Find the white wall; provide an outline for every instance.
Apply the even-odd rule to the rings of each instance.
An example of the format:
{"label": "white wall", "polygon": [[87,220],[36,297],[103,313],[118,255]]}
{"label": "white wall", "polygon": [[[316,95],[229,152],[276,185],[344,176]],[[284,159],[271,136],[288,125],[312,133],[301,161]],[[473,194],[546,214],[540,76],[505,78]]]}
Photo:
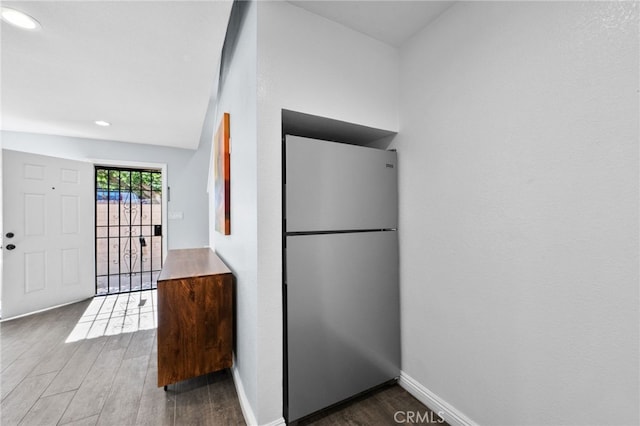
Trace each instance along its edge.
{"label": "white wall", "polygon": [[[213,184],[210,193],[210,238],[216,251],[233,272],[236,279],[236,328],[235,369],[243,390],[249,407],[243,406],[246,421],[253,422],[260,397],[258,385],[260,355],[257,344],[259,337],[257,257],[257,150],[256,75],[257,15],[255,3],[248,3],[235,47],[229,57],[228,72],[219,90],[214,123],[214,134],[224,112],[230,113],[231,160],[230,164],[231,184],[231,235],[225,236],[216,232],[213,214],[215,210]],[[276,394],[277,388],[270,391]]]}
{"label": "white wall", "polygon": [[[217,113],[231,112],[232,161],[231,172],[232,235],[226,238],[216,233],[213,237],[215,248],[234,270],[238,279],[238,369],[254,416],[260,425],[282,419],[282,353],[281,162],[281,109],[284,108],[390,130],[397,130],[398,54],[393,48],[284,2],[259,2],[252,4],[248,20],[243,29],[231,70],[222,92]],[[253,67],[256,53],[258,60],[256,77]]]}
{"label": "white wall", "polygon": [[2,131],[2,148],[64,158],[83,160],[106,160],[129,161],[167,164],[167,175],[170,192],[169,212],[183,212],[183,219],[169,220],[167,235],[169,249],[208,246],[208,200],[206,189],[208,166],[208,152],[206,148],[197,151],[149,145],[48,135]]}
{"label": "white wall", "polygon": [[638,357],[638,199],[639,83],[638,2],[466,2],[457,4],[403,47],[401,54],[401,130],[394,144],[399,152],[403,371],[477,423],[499,425],[639,424]]}
{"label": "white wall", "polygon": [[[2,138],[0,136],[0,243],[4,248],[3,213],[3,171],[2,160],[3,162],[2,152],[3,146],[2,142]],[[3,263],[4,255],[0,253],[0,318],[1,316],[2,299],[3,287]]]}

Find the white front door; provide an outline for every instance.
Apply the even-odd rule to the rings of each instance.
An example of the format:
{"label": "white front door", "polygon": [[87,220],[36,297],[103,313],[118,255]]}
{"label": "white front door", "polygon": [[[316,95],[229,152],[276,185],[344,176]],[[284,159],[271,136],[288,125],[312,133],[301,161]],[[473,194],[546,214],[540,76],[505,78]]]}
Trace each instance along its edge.
{"label": "white front door", "polygon": [[7,150],[3,150],[3,159],[3,244],[2,319],[8,318],[91,297],[95,293],[94,236],[93,164],[89,163]]}

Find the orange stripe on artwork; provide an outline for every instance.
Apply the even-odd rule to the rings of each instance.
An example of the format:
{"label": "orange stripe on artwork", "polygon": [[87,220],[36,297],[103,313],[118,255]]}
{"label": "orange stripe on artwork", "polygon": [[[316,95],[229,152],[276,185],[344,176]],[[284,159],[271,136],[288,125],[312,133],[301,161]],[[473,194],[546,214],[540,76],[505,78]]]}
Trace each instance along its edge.
{"label": "orange stripe on artwork", "polygon": [[213,152],[215,165],[214,170],[215,210],[215,230],[225,235],[230,235],[231,228],[230,207],[230,154],[229,149],[230,127],[230,117],[229,113],[224,113],[222,119],[214,136],[214,147]]}

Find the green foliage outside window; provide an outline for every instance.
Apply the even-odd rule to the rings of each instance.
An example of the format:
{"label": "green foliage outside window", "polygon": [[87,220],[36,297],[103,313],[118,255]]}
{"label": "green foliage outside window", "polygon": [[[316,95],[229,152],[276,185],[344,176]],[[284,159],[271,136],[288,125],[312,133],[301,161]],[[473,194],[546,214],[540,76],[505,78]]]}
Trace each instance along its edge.
{"label": "green foliage outside window", "polygon": [[122,193],[132,193],[142,200],[152,200],[153,204],[160,201],[162,189],[161,174],[157,172],[126,170],[96,169],[96,181],[98,191],[106,191],[111,192],[116,191]]}

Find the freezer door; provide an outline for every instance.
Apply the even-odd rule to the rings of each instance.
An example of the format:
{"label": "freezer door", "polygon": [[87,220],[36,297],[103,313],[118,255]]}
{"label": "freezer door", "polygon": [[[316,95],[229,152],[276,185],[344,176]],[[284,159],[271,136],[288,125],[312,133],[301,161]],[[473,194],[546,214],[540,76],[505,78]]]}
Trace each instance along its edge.
{"label": "freezer door", "polygon": [[400,348],[397,233],[393,231],[287,236],[286,286],[288,389],[288,421],[295,420],[399,376]]}
{"label": "freezer door", "polygon": [[286,232],[303,232],[374,229],[397,229],[397,156],[395,152],[287,135],[286,140]]}

